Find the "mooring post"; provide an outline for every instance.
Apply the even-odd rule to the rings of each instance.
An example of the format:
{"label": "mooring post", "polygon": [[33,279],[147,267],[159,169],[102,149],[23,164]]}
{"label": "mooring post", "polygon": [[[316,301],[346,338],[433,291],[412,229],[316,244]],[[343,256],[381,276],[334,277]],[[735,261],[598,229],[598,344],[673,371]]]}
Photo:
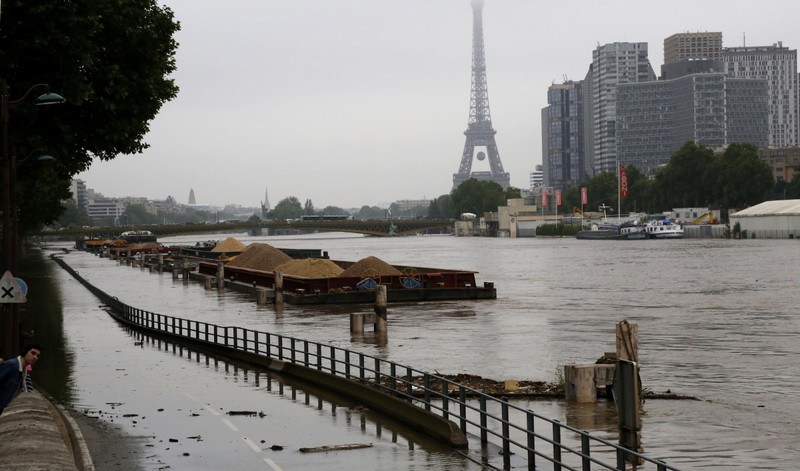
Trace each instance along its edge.
{"label": "mooring post", "polygon": [[188,284],[189,280],[189,262],[188,260],[185,256],[182,261],[183,283],[184,284]]}
{"label": "mooring post", "polygon": [[[641,416],[642,386],[639,380],[638,345],[638,324],[632,324],[627,321],[620,321],[616,327],[616,338],[618,359],[616,365],[616,374],[614,382],[614,394],[619,422],[619,440],[620,444],[639,453],[643,452],[641,441]],[[626,461],[635,464],[641,464],[641,459],[631,455],[626,455]]]}
{"label": "mooring post", "polygon": [[225,280],[224,275],[225,277],[224,263],[221,261],[217,261],[217,272],[216,276],[217,284],[217,290],[223,290],[225,286]]}
{"label": "mooring post", "polygon": [[376,286],[375,297],[375,303],[374,310],[376,315],[375,328],[375,332],[387,332],[387,305],[388,301],[387,292],[387,286],[379,284]]}
{"label": "mooring post", "polygon": [[207,290],[211,290],[212,288],[212,276],[205,276],[204,279],[204,289]]}
{"label": "mooring post", "polygon": [[158,271],[159,273],[163,273],[164,263],[164,254],[159,254],[158,259]]}
{"label": "mooring post", "polygon": [[258,305],[262,305],[267,303],[268,301],[268,289],[259,287],[257,287],[256,290],[256,301]]}
{"label": "mooring post", "polygon": [[638,362],[638,324],[632,324],[627,321],[620,321],[616,327],[616,342],[617,358],[620,360]]}
{"label": "mooring post", "polygon": [[350,313],[350,329],[351,333],[364,334],[364,317],[365,317],[363,313]]}
{"label": "mooring post", "polygon": [[280,272],[275,272],[275,304],[283,304],[284,299],[283,298],[283,274]]}

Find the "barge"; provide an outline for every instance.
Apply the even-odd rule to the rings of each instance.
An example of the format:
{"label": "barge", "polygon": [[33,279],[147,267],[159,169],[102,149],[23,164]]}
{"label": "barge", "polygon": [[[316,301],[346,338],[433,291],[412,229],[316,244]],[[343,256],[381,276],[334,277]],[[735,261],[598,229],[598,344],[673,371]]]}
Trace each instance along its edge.
{"label": "barge", "polygon": [[[400,274],[383,274],[367,271],[355,276],[341,276],[314,278],[281,274],[282,287],[276,287],[276,272],[270,271],[224,265],[223,268],[225,281],[249,286],[281,290],[285,302],[299,305],[372,303],[375,299],[375,289],[379,284],[387,287],[387,303],[404,303],[428,301],[463,300],[489,300],[496,299],[497,295],[494,283],[486,282],[481,286],[477,286],[475,276],[478,272],[407,266],[393,266]],[[207,276],[217,276],[219,264],[201,261],[198,264],[198,273]],[[329,260],[345,270],[357,262]]]}

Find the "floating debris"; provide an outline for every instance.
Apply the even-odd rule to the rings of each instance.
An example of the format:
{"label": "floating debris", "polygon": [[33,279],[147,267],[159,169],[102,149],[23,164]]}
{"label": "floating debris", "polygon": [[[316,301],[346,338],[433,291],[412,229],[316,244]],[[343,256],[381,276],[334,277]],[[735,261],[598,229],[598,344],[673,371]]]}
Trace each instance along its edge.
{"label": "floating debris", "polygon": [[372,447],[374,445],[371,443],[367,443],[363,444],[354,444],[332,445],[328,445],[316,447],[304,448],[300,448],[299,451],[303,453],[322,452],[336,451],[347,450],[359,449]]}
{"label": "floating debris", "polygon": [[228,411],[227,414],[233,416],[257,416],[261,418],[262,418],[267,415],[261,411],[258,412],[254,411]]}

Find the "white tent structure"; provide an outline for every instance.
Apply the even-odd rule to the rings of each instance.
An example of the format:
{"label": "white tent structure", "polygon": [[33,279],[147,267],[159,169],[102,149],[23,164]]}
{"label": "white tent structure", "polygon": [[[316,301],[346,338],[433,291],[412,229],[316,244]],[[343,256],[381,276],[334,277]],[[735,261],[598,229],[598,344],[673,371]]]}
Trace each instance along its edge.
{"label": "white tent structure", "polygon": [[767,201],[730,215],[730,222],[732,227],[738,222],[745,237],[750,238],[766,238],[773,239],[800,238],[800,199],[780,200]]}

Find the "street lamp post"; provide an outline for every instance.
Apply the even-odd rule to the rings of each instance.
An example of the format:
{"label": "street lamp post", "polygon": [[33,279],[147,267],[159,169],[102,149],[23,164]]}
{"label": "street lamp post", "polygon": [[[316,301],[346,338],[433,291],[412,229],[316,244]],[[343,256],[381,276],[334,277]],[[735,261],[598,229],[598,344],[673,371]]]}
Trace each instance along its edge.
{"label": "street lamp post", "polygon": [[[3,184],[2,201],[3,225],[2,232],[3,272],[9,271],[13,274],[17,269],[16,245],[17,235],[16,217],[11,215],[17,213],[12,189],[16,174],[16,160],[9,152],[9,137],[8,128],[10,111],[25,103],[35,90],[44,88],[45,92],[33,100],[33,105],[44,105],[57,104],[65,102],[64,96],[49,92],[48,84],[38,84],[31,86],[19,99],[10,99],[6,79],[0,79],[0,121],[2,121],[2,143],[3,161],[2,178]],[[16,303],[3,303],[3,331],[1,356],[7,358],[16,356],[20,351],[19,338],[19,313]]]}

